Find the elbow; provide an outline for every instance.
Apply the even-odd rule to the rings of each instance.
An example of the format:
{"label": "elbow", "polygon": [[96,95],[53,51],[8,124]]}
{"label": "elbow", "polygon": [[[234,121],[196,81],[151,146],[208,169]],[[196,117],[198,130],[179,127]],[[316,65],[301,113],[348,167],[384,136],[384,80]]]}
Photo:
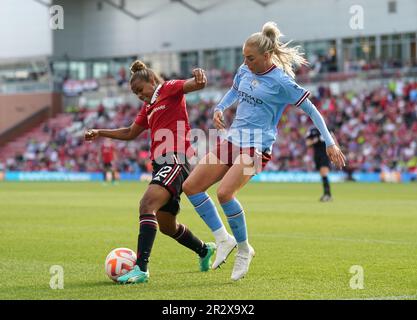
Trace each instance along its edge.
{"label": "elbow", "polygon": [[133,131],[129,128],[128,127],[126,132],[125,139],[126,140],[133,140],[135,137]]}

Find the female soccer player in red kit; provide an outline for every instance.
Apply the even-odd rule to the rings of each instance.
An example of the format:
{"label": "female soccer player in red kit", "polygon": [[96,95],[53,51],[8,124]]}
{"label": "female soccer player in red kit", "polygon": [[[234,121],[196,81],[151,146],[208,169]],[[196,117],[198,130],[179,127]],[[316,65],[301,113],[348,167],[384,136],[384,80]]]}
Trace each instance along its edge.
{"label": "female soccer player in red kit", "polygon": [[[115,170],[113,166],[113,162],[115,157],[115,152],[114,147],[111,141],[112,140],[106,140],[102,146],[101,147],[101,161],[103,165],[103,181],[105,182],[109,180],[114,184],[116,179],[116,174]],[[108,174],[111,174],[111,179],[108,179]]]}
{"label": "female soccer player in red kit", "polygon": [[190,130],[184,94],[204,88],[207,81],[204,71],[198,68],[193,70],[193,78],[186,80],[173,80],[165,82],[142,62],[138,60],[131,65],[131,75],[130,83],[132,91],[137,95],[139,99],[145,102],[135,120],[130,127],[115,129],[90,129],[85,134],[85,139],[89,141],[101,137],[105,137],[123,140],[131,140],[147,129],[151,129],[151,158],[153,162],[152,180],[149,185],[140,202],[139,210],[140,227],[138,239],[137,264],[131,271],[116,280],[120,283],[138,283],[147,282],[149,278],[149,272],[147,266],[158,226],[161,232],[173,238],[183,245],[197,253],[200,258],[200,271],[206,271],[210,270],[211,258],[215,252],[215,243],[205,243],[192,234],[187,227],[177,222],[176,217],[179,210],[180,195],[182,191],[182,184],[189,175],[190,168],[187,158],[187,150],[192,150],[187,135]]}

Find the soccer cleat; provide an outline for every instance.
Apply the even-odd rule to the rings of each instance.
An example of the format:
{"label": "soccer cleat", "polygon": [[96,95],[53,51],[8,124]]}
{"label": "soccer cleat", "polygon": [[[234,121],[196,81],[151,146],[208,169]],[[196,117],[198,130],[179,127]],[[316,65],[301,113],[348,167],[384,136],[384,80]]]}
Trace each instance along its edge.
{"label": "soccer cleat", "polygon": [[135,265],[133,269],[124,275],[117,278],[117,282],[122,284],[137,283],[143,283],[148,282],[149,278],[149,271],[145,272],[141,271],[138,265]]}
{"label": "soccer cleat", "polygon": [[249,252],[239,252],[236,254],[236,258],[231,277],[232,280],[236,281],[244,277],[248,271],[249,270],[249,266],[253,257],[255,256],[255,252],[253,248],[254,247],[249,246]]}
{"label": "soccer cleat", "polygon": [[331,196],[327,194],[325,194],[320,198],[320,202],[329,202],[333,200]]}
{"label": "soccer cleat", "polygon": [[229,235],[227,239],[223,241],[216,243],[217,247],[217,252],[216,256],[215,261],[212,266],[212,269],[217,269],[221,264],[225,263],[225,262],[227,258],[235,247],[237,246],[237,242],[233,236]]}
{"label": "soccer cleat", "polygon": [[205,256],[199,258],[200,271],[205,272],[210,270],[211,263],[211,259],[213,255],[214,255],[216,251],[216,247],[215,243],[210,242],[205,244],[207,249],[207,252]]}

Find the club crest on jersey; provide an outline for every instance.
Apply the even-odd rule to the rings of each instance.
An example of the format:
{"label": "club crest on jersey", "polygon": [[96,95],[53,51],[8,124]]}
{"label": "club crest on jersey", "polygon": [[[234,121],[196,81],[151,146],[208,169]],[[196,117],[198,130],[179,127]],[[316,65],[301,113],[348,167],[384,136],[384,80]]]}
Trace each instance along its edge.
{"label": "club crest on jersey", "polygon": [[253,92],[254,88],[256,88],[259,84],[259,83],[257,79],[254,79],[251,81],[250,88]]}

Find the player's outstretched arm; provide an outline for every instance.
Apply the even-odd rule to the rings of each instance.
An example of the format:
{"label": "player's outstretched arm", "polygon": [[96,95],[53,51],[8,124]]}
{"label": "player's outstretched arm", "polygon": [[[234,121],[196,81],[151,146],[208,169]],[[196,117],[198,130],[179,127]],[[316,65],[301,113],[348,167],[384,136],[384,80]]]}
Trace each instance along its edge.
{"label": "player's outstretched arm", "polygon": [[185,94],[188,93],[199,90],[203,89],[205,87],[207,83],[207,79],[204,70],[200,68],[195,68],[197,69],[193,69],[192,73],[194,77],[187,80],[185,82],[183,86],[183,90]]}
{"label": "player's outstretched arm", "polygon": [[323,118],[315,106],[311,102],[308,98],[299,107],[310,117],[317,128],[320,132],[324,139],[326,144],[326,151],[328,155],[330,160],[339,168],[341,168],[345,166],[346,157],[344,155],[333,139],[333,138],[328,130]]}
{"label": "player's outstretched arm", "polygon": [[213,117],[213,123],[216,129],[221,130],[225,129],[226,126],[224,121],[223,112],[220,110],[215,110]]}
{"label": "player's outstretched arm", "polygon": [[137,137],[141,133],[146,130],[146,129],[134,123],[129,127],[125,128],[111,129],[90,129],[86,131],[84,136],[86,141],[92,141],[99,137],[105,137],[113,139],[124,140],[131,140]]}
{"label": "player's outstretched arm", "polygon": [[238,98],[238,92],[233,86],[224,96],[220,102],[216,107],[214,111],[213,118],[213,123],[215,127],[219,130],[225,129],[225,124],[223,115],[223,111],[235,103]]}
{"label": "player's outstretched arm", "polygon": [[342,151],[340,146],[333,132],[331,132],[331,135],[335,143],[336,144],[327,148],[326,147],[326,152],[332,162],[334,163],[340,168],[344,167],[346,164],[346,158]]}

